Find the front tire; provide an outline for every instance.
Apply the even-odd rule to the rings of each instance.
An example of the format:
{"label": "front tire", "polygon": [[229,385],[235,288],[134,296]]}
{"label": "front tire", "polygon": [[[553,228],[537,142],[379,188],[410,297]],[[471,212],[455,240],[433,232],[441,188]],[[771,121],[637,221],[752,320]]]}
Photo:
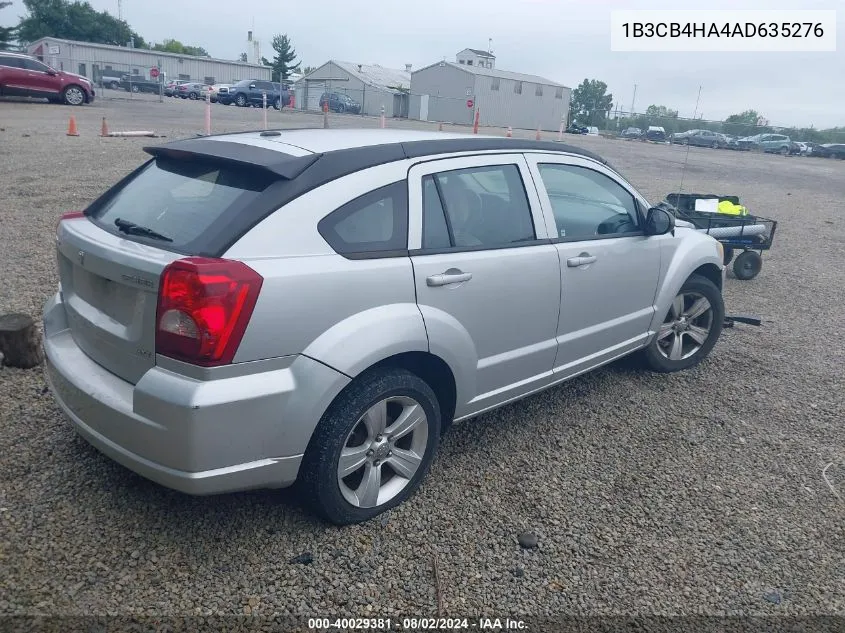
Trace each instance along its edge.
{"label": "front tire", "polygon": [[235,104],[239,107],[245,107],[247,104],[247,100],[245,95],[241,94],[238,94],[235,100]]}
{"label": "front tire", "polygon": [[298,485],[303,498],[316,514],[339,526],[366,521],[400,504],[413,494],[426,474],[435,455],[440,436],[441,416],[438,400],[427,383],[411,372],[394,368],[377,368],[359,376],[339,395],[326,412],[314,432],[301,466]]}
{"label": "front tire", "polygon": [[683,285],[673,301],[655,337],[644,351],[644,359],[648,367],[654,371],[662,373],[668,373],[690,369],[707,357],[721,334],[724,320],[724,305],[721,292],[709,279],[693,274]]}
{"label": "front tire", "polygon": [[140,88],[137,84],[131,86],[131,92],[135,93],[139,93],[140,92]]}
{"label": "front tire", "polygon": [[84,91],[80,87],[73,85],[66,87],[62,93],[62,100],[65,104],[73,106],[79,106],[83,104],[86,99]]}

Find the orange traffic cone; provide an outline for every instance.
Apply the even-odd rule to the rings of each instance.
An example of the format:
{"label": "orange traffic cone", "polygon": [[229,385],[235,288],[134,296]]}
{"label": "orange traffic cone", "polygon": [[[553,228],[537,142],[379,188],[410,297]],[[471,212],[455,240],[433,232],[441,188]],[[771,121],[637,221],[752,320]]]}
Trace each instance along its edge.
{"label": "orange traffic cone", "polygon": [[79,136],[75,119],[75,116],[71,115],[70,117],[67,134],[69,136]]}
{"label": "orange traffic cone", "polygon": [[109,136],[109,132],[107,124],[106,119],[104,116],[102,119],[101,136],[103,137],[107,137]]}
{"label": "orange traffic cone", "polygon": [[512,128],[510,125],[507,129],[506,133],[506,137],[511,138],[512,136]]}
{"label": "orange traffic cone", "polygon": [[539,141],[540,139],[541,141],[541,136],[540,127],[538,127],[537,130],[535,137],[535,140]]}

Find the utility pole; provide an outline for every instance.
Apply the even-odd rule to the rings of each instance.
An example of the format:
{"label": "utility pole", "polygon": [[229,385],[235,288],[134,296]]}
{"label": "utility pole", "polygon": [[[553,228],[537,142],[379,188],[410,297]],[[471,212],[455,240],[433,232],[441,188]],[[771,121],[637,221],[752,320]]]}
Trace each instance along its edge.
{"label": "utility pole", "polygon": [[631,111],[630,115],[633,117],[634,113],[635,101],[636,98],[637,84],[634,85],[634,90],[631,105]]}
{"label": "utility pole", "polygon": [[122,0],[117,0],[118,14],[118,20],[121,21],[123,20],[122,13]]}

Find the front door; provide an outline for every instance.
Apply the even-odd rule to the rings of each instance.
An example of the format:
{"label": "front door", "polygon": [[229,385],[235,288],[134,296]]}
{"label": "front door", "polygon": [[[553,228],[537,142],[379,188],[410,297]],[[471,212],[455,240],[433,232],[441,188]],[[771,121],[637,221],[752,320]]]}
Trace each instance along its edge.
{"label": "front door", "polygon": [[524,158],[520,155],[489,155],[429,161],[413,167],[409,173],[409,237],[418,303],[424,319],[432,352],[443,358],[460,373],[458,384],[469,386],[457,395],[456,419],[481,411],[549,383],[555,354],[559,305],[560,269],[556,248],[548,240],[539,200]]}
{"label": "front door", "polygon": [[36,60],[30,59],[23,59],[23,65],[27,75],[27,83],[30,87],[32,96],[47,97],[54,97],[61,92],[62,87],[59,79],[54,71],[44,64]]}
{"label": "front door", "polygon": [[652,334],[649,330],[655,310],[654,302],[659,278],[661,258],[661,238],[644,236],[641,228],[644,203],[614,172],[586,159],[548,155],[532,154],[529,159],[535,174],[541,200],[553,225],[548,232],[558,235],[555,239],[560,258],[562,279],[560,313],[557,335],[558,349],[554,370],[556,379],[580,373],[644,345]]}

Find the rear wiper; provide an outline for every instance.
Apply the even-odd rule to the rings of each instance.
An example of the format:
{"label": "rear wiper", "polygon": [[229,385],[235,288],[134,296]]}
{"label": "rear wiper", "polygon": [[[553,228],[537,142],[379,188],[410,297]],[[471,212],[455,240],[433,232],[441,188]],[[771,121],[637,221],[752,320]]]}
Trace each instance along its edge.
{"label": "rear wiper", "polygon": [[163,241],[172,242],[172,239],[147,227],[141,226],[130,221],[118,218],[113,222],[118,228],[121,231],[127,234],[143,236]]}

